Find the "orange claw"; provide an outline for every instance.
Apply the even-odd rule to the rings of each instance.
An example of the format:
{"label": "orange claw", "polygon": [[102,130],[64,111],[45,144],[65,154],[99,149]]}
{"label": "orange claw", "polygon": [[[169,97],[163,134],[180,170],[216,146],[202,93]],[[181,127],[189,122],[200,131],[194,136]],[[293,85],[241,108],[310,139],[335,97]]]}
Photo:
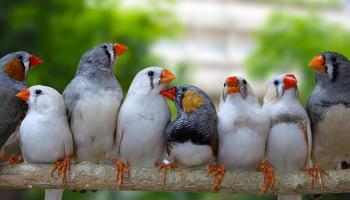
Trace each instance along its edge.
{"label": "orange claw", "polygon": [[167,175],[170,169],[171,170],[172,170],[183,173],[182,172],[181,168],[175,163],[170,163],[158,162],[155,164],[156,168],[160,171],[163,170],[163,186],[165,186],[166,182]]}
{"label": "orange claw", "polygon": [[22,156],[18,156],[14,154],[13,154],[9,156],[7,156],[5,157],[8,162],[12,165],[15,164],[19,164],[23,162],[23,160]]}
{"label": "orange claw", "polygon": [[257,171],[261,171],[264,175],[263,187],[262,188],[261,192],[259,193],[260,195],[266,193],[270,186],[271,186],[272,189],[274,189],[275,181],[274,169],[267,160],[263,160],[257,167]]}
{"label": "orange claw", "polygon": [[215,191],[219,191],[221,186],[221,183],[224,177],[225,173],[227,170],[227,166],[223,164],[221,165],[219,165],[214,162],[212,163],[210,163],[208,169],[208,176],[212,176],[214,178],[213,182]]}
{"label": "orange claw", "polygon": [[66,176],[70,170],[70,166],[71,156],[67,156],[66,158],[57,160],[54,164],[54,168],[51,171],[51,177],[52,177],[54,172],[57,170],[57,173],[58,175],[61,179],[64,185],[65,183],[66,185]]}
{"label": "orange claw", "polygon": [[315,180],[318,179],[319,181],[320,187],[322,192],[324,187],[323,175],[325,175],[329,176],[329,175],[326,170],[325,170],[321,168],[316,164],[313,164],[315,165],[311,168],[307,168],[306,170],[310,178],[310,184],[311,188],[313,188]]}
{"label": "orange claw", "polygon": [[117,185],[118,190],[123,184],[124,177],[124,173],[126,173],[130,178],[130,172],[129,168],[130,164],[130,161],[127,161],[125,164],[122,160],[109,157],[108,159],[112,161],[115,168],[115,174]]}

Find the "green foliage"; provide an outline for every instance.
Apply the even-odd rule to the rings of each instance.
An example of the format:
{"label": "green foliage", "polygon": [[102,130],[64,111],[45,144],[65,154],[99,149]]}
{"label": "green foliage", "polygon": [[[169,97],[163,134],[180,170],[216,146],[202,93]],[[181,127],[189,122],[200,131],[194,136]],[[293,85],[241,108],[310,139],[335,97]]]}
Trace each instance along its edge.
{"label": "green foliage", "polygon": [[3,0],[0,9],[0,26],[2,30],[0,34],[0,55],[19,50],[26,50],[43,59],[44,63],[30,73],[28,81],[29,85],[38,84],[48,85],[62,91],[74,75],[81,55],[87,50],[98,44],[108,41],[119,42],[129,47],[128,51],[119,58],[116,68],[116,75],[125,93],[135,74],[142,68],[152,65],[159,65],[160,61],[150,55],[149,50],[150,45],[157,39],[164,36],[174,36],[179,31],[179,25],[172,14],[171,10],[156,5],[153,1],[149,1],[149,8],[123,6],[122,1],[94,1],[76,0],[72,1],[66,0],[37,0],[19,1],[14,4],[12,0]]}
{"label": "green foliage", "polygon": [[326,51],[336,51],[341,53],[348,57],[350,56],[350,41],[349,32],[344,29],[340,25],[331,23],[320,17],[315,15],[299,16],[277,12],[272,15],[265,26],[256,34],[257,44],[257,48],[247,59],[248,73],[254,77],[263,79],[272,73],[277,74],[285,72],[297,72],[301,75],[299,85],[301,88],[301,98],[304,102],[314,87],[314,72],[307,66],[312,57],[321,52]]}

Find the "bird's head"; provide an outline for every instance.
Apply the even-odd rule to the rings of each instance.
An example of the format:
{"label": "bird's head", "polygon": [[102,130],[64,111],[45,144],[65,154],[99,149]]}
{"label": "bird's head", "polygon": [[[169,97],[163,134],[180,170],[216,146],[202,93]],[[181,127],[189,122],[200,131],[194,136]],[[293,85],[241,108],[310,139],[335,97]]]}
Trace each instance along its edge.
{"label": "bird's head", "polygon": [[0,59],[0,67],[4,73],[8,75],[9,77],[18,81],[25,81],[28,71],[33,68],[42,63],[42,60],[37,57],[30,54],[24,51],[17,51],[19,52],[14,52],[7,55]]}
{"label": "bird's head", "polygon": [[315,72],[317,82],[324,83],[329,83],[342,82],[345,80],[349,79],[350,73],[350,63],[348,59],[344,56],[336,52],[324,52],[319,54],[312,58],[312,59],[309,63],[309,65]]}
{"label": "bird's head", "polygon": [[108,42],[106,43],[100,44],[91,49],[84,53],[80,60],[79,66],[78,73],[87,70],[101,69],[106,70],[114,70],[114,67],[116,59],[126,51],[129,49],[124,44]]}
{"label": "bird's head", "polygon": [[37,85],[24,89],[15,95],[19,98],[24,101],[28,103],[29,109],[30,110],[34,110],[43,113],[52,112],[50,111],[61,112],[65,112],[65,107],[63,98],[61,94],[54,89],[50,87],[40,85]]}
{"label": "bird's head", "polygon": [[297,84],[298,80],[294,74],[285,74],[274,77],[268,83],[264,99],[264,103],[266,101],[272,102],[277,101],[285,97],[298,98],[298,89]]}
{"label": "bird's head", "polygon": [[248,97],[255,97],[255,95],[250,86],[248,82],[243,77],[237,76],[231,76],[227,78],[224,84],[222,99],[224,101],[226,101],[228,99],[233,99],[237,97],[241,99],[245,99]]}
{"label": "bird's head", "polygon": [[158,95],[167,85],[167,84],[176,79],[176,77],[173,73],[166,69],[159,67],[149,67],[142,70],[137,74],[132,82],[130,87],[129,92],[136,93],[142,95],[150,95],[148,94]]}
{"label": "bird's head", "polygon": [[210,107],[210,109],[214,108],[215,109],[213,104],[208,96],[205,92],[198,88],[194,86],[190,85],[182,85],[174,87],[173,87],[163,91],[160,93],[174,102],[178,110],[184,111],[186,113],[190,113],[196,110],[199,110],[203,108]]}

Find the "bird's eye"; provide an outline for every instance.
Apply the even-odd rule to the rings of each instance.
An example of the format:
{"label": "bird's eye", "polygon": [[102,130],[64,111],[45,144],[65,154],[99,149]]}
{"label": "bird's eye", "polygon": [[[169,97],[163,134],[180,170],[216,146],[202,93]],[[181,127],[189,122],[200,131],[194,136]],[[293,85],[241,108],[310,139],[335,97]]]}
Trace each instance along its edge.
{"label": "bird's eye", "polygon": [[245,86],[247,83],[245,79],[242,80],[244,81],[242,81]]}
{"label": "bird's eye", "polygon": [[153,77],[154,73],[153,71],[149,71],[148,74],[148,76]]}
{"label": "bird's eye", "polygon": [[279,83],[279,81],[275,80],[274,83],[274,84],[276,87]]}
{"label": "bird's eye", "polygon": [[332,62],[336,62],[337,61],[336,57],[332,57],[331,60]]}
{"label": "bird's eye", "polygon": [[38,89],[36,91],[35,89],[35,94],[39,95],[42,94],[42,90]]}
{"label": "bird's eye", "polygon": [[19,54],[15,57],[17,57],[17,59],[22,61],[23,60],[23,56]]}
{"label": "bird's eye", "polygon": [[187,90],[187,88],[182,88],[182,92],[186,92]]}
{"label": "bird's eye", "polygon": [[102,47],[103,49],[107,49],[107,45],[102,45]]}
{"label": "bird's eye", "polygon": [[224,83],[224,87],[226,87],[226,83]]}

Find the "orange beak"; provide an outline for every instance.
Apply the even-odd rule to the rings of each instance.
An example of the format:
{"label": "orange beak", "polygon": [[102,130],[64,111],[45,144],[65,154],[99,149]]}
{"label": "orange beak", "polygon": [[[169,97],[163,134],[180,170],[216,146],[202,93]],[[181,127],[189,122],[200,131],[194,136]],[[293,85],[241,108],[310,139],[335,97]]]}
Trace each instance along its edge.
{"label": "orange beak", "polygon": [[168,98],[173,101],[176,99],[176,87],[172,87],[166,90],[163,90],[159,93],[162,95],[167,98]]}
{"label": "orange beak", "polygon": [[128,50],[128,47],[124,45],[119,43],[115,43],[113,48],[114,52],[114,54],[119,56],[123,54],[124,52]]}
{"label": "orange beak", "polygon": [[293,88],[297,86],[297,81],[298,83],[296,76],[293,74],[288,74],[284,76],[284,90],[289,90],[287,89]]}
{"label": "orange beak", "polygon": [[316,71],[321,72],[325,72],[326,70],[325,64],[325,60],[323,56],[324,55],[318,55],[316,56],[312,59],[308,65]]}
{"label": "orange beak", "polygon": [[165,69],[163,69],[161,74],[160,83],[165,84],[170,82],[176,79],[176,76],[172,73],[169,71]]}
{"label": "orange beak", "polygon": [[16,98],[17,97],[24,101],[28,101],[29,100],[30,92],[29,94],[29,89],[27,88],[20,91],[20,92],[16,94]]}
{"label": "orange beak", "polygon": [[40,58],[36,57],[37,56],[30,55],[29,62],[29,66],[30,68],[34,68],[35,67],[43,62]]}
{"label": "orange beak", "polygon": [[226,79],[227,93],[228,94],[234,93],[238,93],[240,92],[239,85],[239,79],[237,77],[233,76],[234,77],[229,77]]}

